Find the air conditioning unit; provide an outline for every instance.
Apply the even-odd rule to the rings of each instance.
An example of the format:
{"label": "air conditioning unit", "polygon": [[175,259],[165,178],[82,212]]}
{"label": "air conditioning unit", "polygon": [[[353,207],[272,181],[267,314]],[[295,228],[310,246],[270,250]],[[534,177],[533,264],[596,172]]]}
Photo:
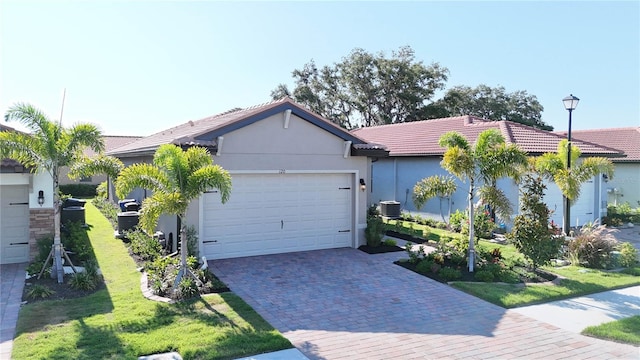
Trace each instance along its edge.
{"label": "air conditioning unit", "polygon": [[394,201],[381,201],[380,204],[380,210],[381,216],[392,219],[396,219],[400,217],[400,202]]}

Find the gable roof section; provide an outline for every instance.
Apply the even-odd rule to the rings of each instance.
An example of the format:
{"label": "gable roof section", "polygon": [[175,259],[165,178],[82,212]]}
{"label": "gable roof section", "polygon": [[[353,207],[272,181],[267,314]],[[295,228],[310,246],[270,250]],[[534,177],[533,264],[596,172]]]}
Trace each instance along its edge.
{"label": "gable roof section", "polygon": [[194,121],[190,121],[119,147],[109,152],[108,155],[127,156],[152,153],[162,144],[173,144],[181,146],[190,146],[197,145],[209,147],[215,149],[217,145],[217,137],[249,125],[273,115],[289,110],[297,116],[346,141],[352,141],[352,145],[361,145],[355,148],[361,152],[354,151],[354,155],[363,155],[362,151],[372,150],[379,151],[380,147],[372,146],[362,139],[316,114],[306,109],[301,105],[293,102],[290,98],[286,97],[279,100],[243,109],[234,109],[220,114]]}
{"label": "gable roof section", "polygon": [[[518,123],[507,121],[492,121],[471,116],[454,117],[393,124],[362,128],[352,131],[352,133],[370,142],[384,145],[389,151],[389,156],[442,156],[446,150],[438,144],[439,138],[448,131],[456,131],[463,135],[470,143],[474,143],[480,133],[485,130],[493,128],[498,129],[505,138],[506,143],[516,144],[530,155],[538,155],[548,152],[556,152],[559,141],[567,137],[558,134],[538,129]],[[571,143],[579,147],[584,155],[614,157],[623,155],[618,150],[597,145],[589,142],[577,140]]]}
{"label": "gable roof section", "polygon": [[[572,140],[576,139],[616,149],[624,153],[626,157],[611,160],[617,162],[640,162],[640,127],[626,127],[624,128],[615,128],[584,130],[572,130]],[[566,136],[566,132],[555,132],[562,136]]]}
{"label": "gable roof section", "polygon": [[[135,141],[141,139],[143,136],[123,136],[107,135],[103,135],[102,138],[104,142],[105,148],[104,152],[107,153],[115,149]],[[84,154],[87,156],[92,156],[96,155],[96,152],[89,148],[84,150]]]}

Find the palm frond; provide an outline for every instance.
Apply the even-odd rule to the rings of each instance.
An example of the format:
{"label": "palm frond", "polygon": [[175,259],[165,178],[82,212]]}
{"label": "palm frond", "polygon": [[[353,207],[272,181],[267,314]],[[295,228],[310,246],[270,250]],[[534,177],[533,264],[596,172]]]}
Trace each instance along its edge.
{"label": "palm frond", "polygon": [[182,215],[185,213],[187,205],[183,202],[179,193],[173,193],[157,192],[143,200],[140,215],[140,226],[149,233],[153,233],[160,217],[163,214],[175,214]]}
{"label": "palm frond", "polygon": [[216,165],[212,165],[203,167],[197,170],[190,176],[188,185],[189,195],[194,199],[204,192],[213,189],[218,189],[220,194],[222,203],[226,203],[229,199],[232,187],[232,180],[230,174],[220,166]]}
{"label": "palm frond", "polygon": [[213,165],[213,160],[210,153],[206,148],[197,146],[189,148],[185,153],[185,156],[190,169],[190,173],[192,173],[199,169],[204,167]]}
{"label": "palm frond", "polygon": [[463,180],[469,178],[474,177],[475,171],[475,163],[472,154],[460,147],[456,146],[450,147],[445,151],[441,165],[444,169],[450,172],[457,177]]}
{"label": "palm frond", "polygon": [[0,132],[0,159],[9,158],[19,162],[26,167],[36,169],[38,166],[45,165],[45,161],[41,153],[37,151],[40,147],[36,139],[27,134],[15,132]]}
{"label": "palm frond", "polygon": [[478,193],[480,198],[484,203],[489,204],[493,208],[500,218],[505,219],[509,219],[511,215],[513,210],[512,205],[509,199],[504,192],[495,186],[484,185],[478,189]]}
{"label": "palm frond", "polygon": [[72,165],[68,174],[69,177],[73,179],[92,176],[98,174],[105,174],[111,178],[115,179],[124,167],[123,163],[118,159],[114,157],[103,155],[99,155],[94,157],[88,157],[84,156]]}
{"label": "palm frond", "polygon": [[152,162],[159,168],[163,170],[166,174],[168,179],[178,188],[184,190],[189,174],[189,166],[184,151],[178,146],[171,144],[164,144],[157,149]]}
{"label": "palm frond", "polygon": [[22,103],[17,103],[9,108],[5,114],[5,121],[16,121],[24,125],[33,132],[42,132],[47,133],[51,121],[48,118],[44,113],[30,104]]}
{"label": "palm frond", "polygon": [[79,150],[83,150],[83,148],[87,147],[98,153],[104,152],[105,146],[101,131],[93,124],[79,123],[68,129],[68,135],[70,140],[68,143],[68,147],[74,151]]}
{"label": "palm frond", "polygon": [[470,148],[469,142],[460,133],[453,131],[443,134],[439,139],[439,146],[447,148],[458,147],[465,150],[469,150]]}
{"label": "palm frond", "polygon": [[154,165],[153,164],[139,163],[125,168],[121,171],[116,181],[116,193],[118,197],[123,198],[127,196],[132,191],[137,188],[148,189],[154,192],[163,192],[168,193],[172,186],[172,184],[166,173]]}
{"label": "palm frond", "polygon": [[502,135],[497,129],[489,129],[484,131],[479,134],[474,147],[476,154],[482,156],[489,153],[490,150],[496,148],[505,143],[504,137]]}

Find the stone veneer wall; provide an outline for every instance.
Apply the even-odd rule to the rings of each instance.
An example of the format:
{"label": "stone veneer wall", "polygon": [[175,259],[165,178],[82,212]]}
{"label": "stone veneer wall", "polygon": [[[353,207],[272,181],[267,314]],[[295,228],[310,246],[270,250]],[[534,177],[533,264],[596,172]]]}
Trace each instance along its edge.
{"label": "stone veneer wall", "polygon": [[37,240],[44,237],[54,235],[54,209],[30,209],[30,222],[29,257],[30,261],[33,261],[38,252],[37,245]]}

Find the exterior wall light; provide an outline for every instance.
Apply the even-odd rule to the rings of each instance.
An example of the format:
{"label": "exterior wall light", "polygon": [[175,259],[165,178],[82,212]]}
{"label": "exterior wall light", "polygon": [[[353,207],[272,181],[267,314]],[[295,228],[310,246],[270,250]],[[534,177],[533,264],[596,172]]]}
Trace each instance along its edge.
{"label": "exterior wall light", "polygon": [[366,191],[366,184],[364,179],[362,178],[360,178],[359,182],[361,191]]}
{"label": "exterior wall light", "polygon": [[39,205],[41,206],[45,203],[44,194],[43,190],[39,190],[38,195],[38,196],[37,200]]}

